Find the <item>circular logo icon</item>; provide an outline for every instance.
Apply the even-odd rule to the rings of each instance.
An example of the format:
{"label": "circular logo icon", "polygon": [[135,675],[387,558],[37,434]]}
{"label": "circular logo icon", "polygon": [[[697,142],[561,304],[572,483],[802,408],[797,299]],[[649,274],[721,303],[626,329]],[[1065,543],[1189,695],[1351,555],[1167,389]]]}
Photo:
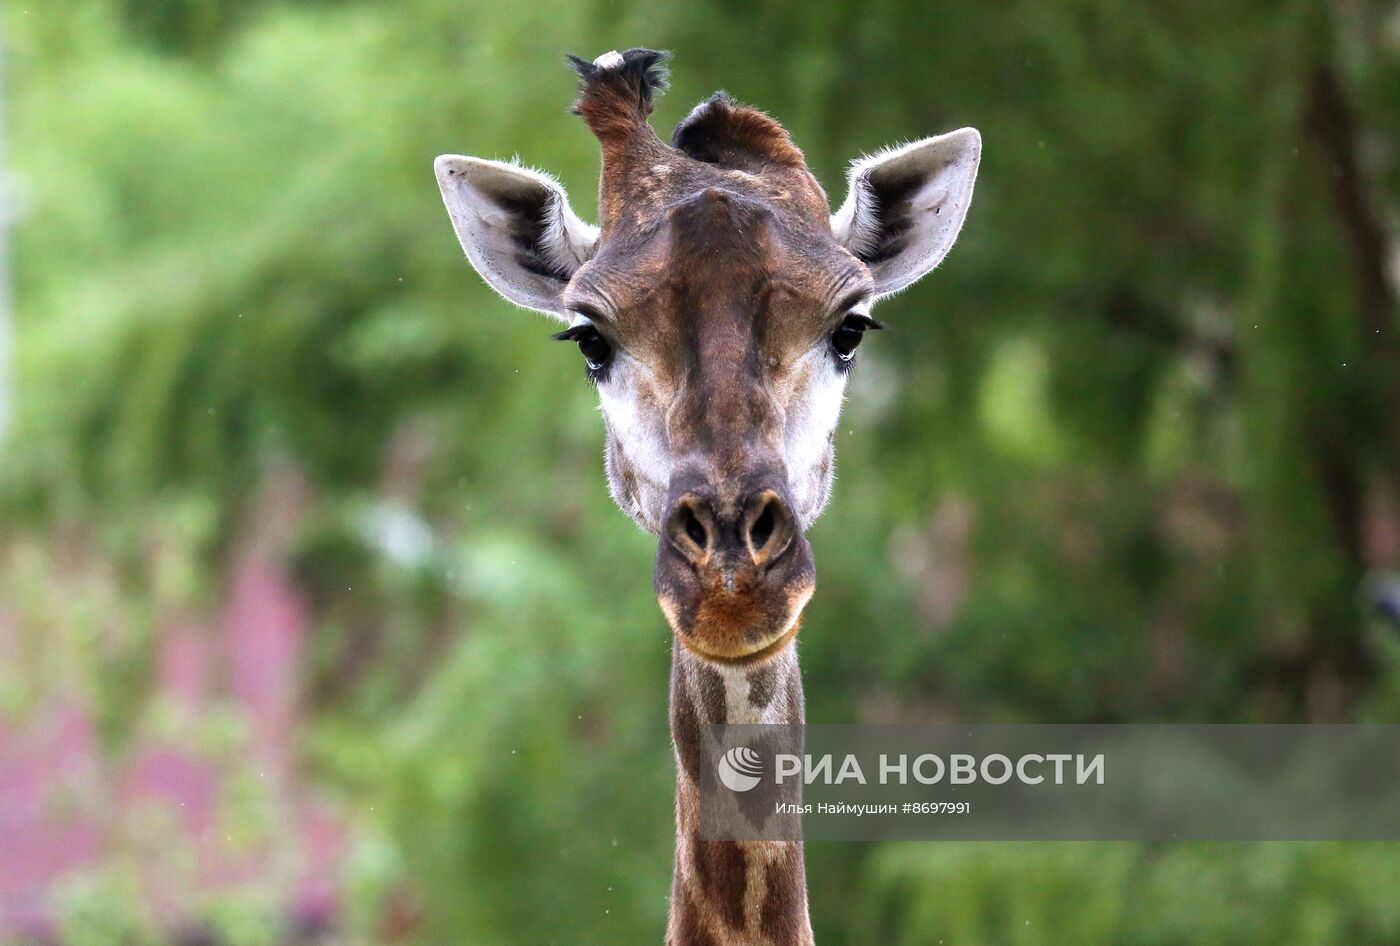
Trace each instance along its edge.
{"label": "circular logo icon", "polygon": [[760,756],[756,751],[746,746],[740,746],[728,750],[721,758],[717,767],[719,779],[724,786],[735,792],[747,792],[760,783],[763,768]]}

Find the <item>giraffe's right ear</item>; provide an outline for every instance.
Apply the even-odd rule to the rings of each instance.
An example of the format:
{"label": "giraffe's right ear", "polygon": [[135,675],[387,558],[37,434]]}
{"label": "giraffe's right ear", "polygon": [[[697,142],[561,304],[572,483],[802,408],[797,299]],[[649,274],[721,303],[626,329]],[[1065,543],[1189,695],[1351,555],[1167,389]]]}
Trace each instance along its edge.
{"label": "giraffe's right ear", "polygon": [[471,263],[488,284],[512,303],[567,319],[560,298],[575,271],[595,253],[599,229],[582,221],[573,213],[563,188],[550,176],[518,165],[455,155],[443,155],[435,161],[436,176],[457,237]]}

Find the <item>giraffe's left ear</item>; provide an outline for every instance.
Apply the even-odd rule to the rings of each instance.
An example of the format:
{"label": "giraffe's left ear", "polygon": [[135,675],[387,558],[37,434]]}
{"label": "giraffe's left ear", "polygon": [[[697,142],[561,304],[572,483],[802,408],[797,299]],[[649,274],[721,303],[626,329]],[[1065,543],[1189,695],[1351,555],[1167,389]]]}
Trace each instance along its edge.
{"label": "giraffe's left ear", "polygon": [[970,204],[981,153],[981,138],[977,129],[965,128],[888,150],[854,162],[849,177],[849,191],[843,206],[832,216],[831,225],[836,239],[869,266],[876,283],[876,296],[902,290],[936,267],[952,246],[964,222]]}
{"label": "giraffe's left ear", "polygon": [[518,165],[456,155],[443,155],[435,161],[436,177],[457,237],[468,258],[485,281],[512,303],[567,319],[562,302],[562,292],[578,268],[595,254],[599,229],[580,220],[573,212],[563,189],[551,176]]}

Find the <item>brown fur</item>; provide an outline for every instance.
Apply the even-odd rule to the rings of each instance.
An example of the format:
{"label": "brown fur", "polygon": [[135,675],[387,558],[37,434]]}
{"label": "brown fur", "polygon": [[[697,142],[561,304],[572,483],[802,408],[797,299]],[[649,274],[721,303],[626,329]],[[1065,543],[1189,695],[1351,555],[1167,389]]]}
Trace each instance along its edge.
{"label": "brown fur", "polygon": [[[573,275],[564,299],[630,358],[628,377],[638,409],[667,419],[666,434],[674,466],[666,483],[628,457],[611,438],[607,465],[615,496],[649,528],[662,533],[655,578],[657,596],[676,634],[671,683],[671,726],[677,763],[677,843],[668,944],[682,946],[798,946],[811,943],[801,843],[706,841],[699,838],[702,727],[764,712],[781,722],[802,722],[801,682],[790,648],[815,580],[810,547],[790,516],[779,521],[783,540],[770,558],[728,536],[702,547],[649,515],[658,507],[705,518],[707,543],[729,524],[755,521],[769,501],[785,502],[784,425],[811,380],[802,360],[838,325],[852,299],[870,291],[869,270],[831,236],[828,201],[787,132],[769,116],[716,94],[681,123],[668,147],[647,123],[654,96],[664,85],[660,54],[632,49],[596,63],[573,60],[581,80],[576,109],[601,142],[603,163],[599,192],[601,237],[596,254]],[[729,703],[726,688],[747,681],[748,707]],[[829,474],[830,456],[820,460],[821,474]]]}
{"label": "brown fur", "polygon": [[[607,430],[606,470],[611,494],[628,514],[659,538],[654,576],[657,598],[674,633],[670,720],[677,765],[675,873],[668,941],[676,946],[811,944],[801,843],[751,843],[700,839],[700,780],[713,762],[701,749],[706,724],[801,724],[803,697],[794,644],[803,611],[815,588],[815,566],[805,534],[831,493],[835,436],[846,378],[864,331],[881,326],[868,316],[870,302],[902,288],[939,263],[962,223],[980,155],[980,136],[970,128],[893,150],[853,166],[849,199],[835,215],[792,138],[776,120],[719,92],[689,113],[666,145],[647,120],[666,81],[662,52],[633,48],[589,61],[570,56],[581,82],[574,108],[601,142],[598,229],[575,216],[560,185],[542,173],[500,162],[443,154],[434,165],[461,248],[489,283],[511,302],[567,321],[555,339],[576,343],[598,392]],[[744,820],[770,825],[773,813],[757,793],[735,799]]]}
{"label": "brown fur", "polygon": [[[617,233],[574,278],[568,295],[647,369],[636,377],[642,403],[668,413],[671,448],[681,465],[668,484],[651,484],[675,498],[699,483],[721,488],[720,511],[734,516],[732,504],[766,482],[786,482],[787,472],[767,459],[781,455],[782,422],[803,386],[785,383],[787,371],[845,315],[840,304],[869,280],[862,265],[818,230],[827,224],[765,200],[763,184],[741,182],[732,189],[712,185],[722,171],[681,156],[674,158],[677,173],[659,191],[604,184],[604,194],[622,190],[630,214],[648,203],[665,207],[646,227],[630,233],[622,215]],[[656,576],[657,593],[679,633],[711,656],[732,657],[764,647],[789,626],[799,606],[811,595],[815,575],[805,538],[797,538],[799,553],[787,556],[776,571],[737,561],[709,562],[702,573],[667,564],[664,542]],[[649,474],[613,450],[609,466],[624,498]],[[712,183],[667,203],[677,179]]]}
{"label": "brown fur", "polygon": [[749,695],[750,702],[753,707],[760,710],[766,708],[772,700],[776,674],[771,665],[766,664],[749,673],[748,680],[750,688]]}
{"label": "brown fur", "polygon": [[779,123],[760,110],[739,104],[721,91],[696,108],[673,132],[672,145],[696,160],[757,173],[773,171],[772,164],[800,171],[818,193],[822,190],[808,172],[804,157],[787,132]]}
{"label": "brown fur", "polygon": [[[677,840],[671,916],[666,941],[669,946],[811,946],[812,934],[807,914],[805,870],[800,842],[703,840],[700,833],[701,808],[698,771],[701,727],[724,722],[728,717],[715,711],[726,704],[724,676],[678,646],[673,655],[672,690],[672,727],[679,767],[676,798]],[[796,660],[777,657],[737,676],[753,678],[767,681],[770,694],[783,694],[783,703],[775,721],[794,724],[802,721],[801,685]]]}

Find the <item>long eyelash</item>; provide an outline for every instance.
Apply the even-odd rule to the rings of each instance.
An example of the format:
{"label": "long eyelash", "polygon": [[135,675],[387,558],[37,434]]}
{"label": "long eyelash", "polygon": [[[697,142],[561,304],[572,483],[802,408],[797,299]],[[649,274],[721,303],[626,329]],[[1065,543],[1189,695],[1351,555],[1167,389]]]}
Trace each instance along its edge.
{"label": "long eyelash", "polygon": [[[596,332],[595,326],[587,323],[582,323],[560,332],[552,334],[550,338],[557,341],[576,341],[587,332]],[[588,367],[585,362],[585,379],[591,385],[595,386],[600,383],[607,380],[613,358],[597,370]]]}
{"label": "long eyelash", "polygon": [[[864,313],[856,312],[848,312],[843,321],[854,320],[862,324],[866,330],[880,331],[889,329],[887,325]],[[833,353],[836,369],[840,375],[848,375],[854,367],[860,356],[853,353],[850,359],[842,359]]]}

